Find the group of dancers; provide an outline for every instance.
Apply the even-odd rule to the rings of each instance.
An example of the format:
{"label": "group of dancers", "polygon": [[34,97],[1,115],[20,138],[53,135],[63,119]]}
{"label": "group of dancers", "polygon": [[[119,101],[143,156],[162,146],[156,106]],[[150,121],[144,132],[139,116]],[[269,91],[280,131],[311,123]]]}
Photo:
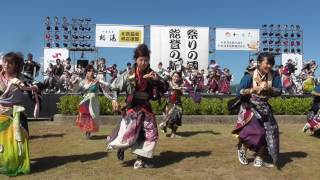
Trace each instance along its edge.
{"label": "group of dancers", "polygon": [[[187,88],[183,85],[181,72],[175,71],[171,73],[169,81],[164,79],[150,68],[150,51],[145,44],[141,44],[134,51],[134,63],[131,69],[123,73],[113,80],[111,84],[94,77],[94,69],[92,65],[87,65],[85,78],[80,83],[80,89],[84,93],[84,97],[79,106],[79,113],[76,119],[76,124],[84,133],[86,138],[90,139],[92,133],[99,131],[100,120],[98,92],[102,90],[104,95],[112,101],[113,110],[121,115],[121,120],[119,124],[107,138],[107,149],[116,149],[118,160],[124,160],[124,153],[128,148],[137,156],[133,169],[152,167],[146,160],[152,158],[159,138],[156,120],[150,102],[152,100],[159,100],[165,96],[167,100],[163,111],[164,115],[163,121],[158,125],[165,134],[170,129],[169,137],[178,138],[177,131],[182,124],[182,113],[183,109],[181,97]],[[241,80],[236,99],[230,108],[238,109],[239,113],[235,128],[232,132],[239,139],[237,153],[239,162],[244,165],[248,165],[247,150],[255,151],[256,156],[253,163],[254,167],[273,167],[277,165],[279,157],[279,129],[268,101],[269,97],[281,96],[281,79],[279,75],[273,68],[275,62],[273,54],[261,53],[257,58],[257,67],[248,69]],[[30,97],[35,101],[35,116],[37,116],[40,106],[39,97],[43,86],[39,83],[25,80],[21,73],[23,65],[23,59],[19,53],[8,53],[3,58],[3,68],[0,74],[0,155],[0,172],[12,176],[30,173],[30,160],[28,143],[28,129],[24,108],[20,105],[22,100],[22,93],[26,91],[30,92]],[[303,130],[309,130],[313,132],[320,128],[320,86],[312,92],[315,96],[313,105],[308,116],[308,121]],[[119,93],[126,93],[125,103],[121,104],[118,100]],[[191,97],[195,97],[196,92],[188,91]]]}

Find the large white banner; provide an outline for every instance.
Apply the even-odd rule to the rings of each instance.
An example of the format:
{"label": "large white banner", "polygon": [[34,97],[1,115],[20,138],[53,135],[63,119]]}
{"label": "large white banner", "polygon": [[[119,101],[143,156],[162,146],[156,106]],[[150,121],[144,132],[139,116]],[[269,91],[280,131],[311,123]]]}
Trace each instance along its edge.
{"label": "large white banner", "polygon": [[285,66],[289,59],[290,60],[296,65],[297,70],[295,72],[296,75],[299,75],[302,69],[303,65],[303,56],[301,54],[289,53],[283,53],[281,56],[282,61],[282,65]]}
{"label": "large white banner", "polygon": [[142,25],[138,26],[130,25],[111,25],[97,24],[96,27],[96,34],[95,43],[96,47],[115,47],[130,48],[134,48],[138,46],[136,45],[142,44],[144,41],[144,28]]}
{"label": "large white banner", "polygon": [[50,63],[54,65],[56,64],[56,60],[59,59],[61,60],[61,63],[66,59],[69,57],[69,50],[66,48],[45,48],[44,51],[44,55],[43,59],[44,61],[43,63],[44,69],[42,70],[46,71],[49,66]]}
{"label": "large white banner", "polygon": [[201,69],[207,70],[208,65],[209,47],[209,27],[192,27],[170,26],[151,26],[150,29],[151,53],[151,62],[150,60],[151,67],[157,71],[159,62],[162,62],[163,68],[167,69],[168,67],[172,69],[176,68],[178,70],[180,65],[183,64],[185,67],[187,64],[192,65],[194,69],[202,70]]}
{"label": "large white banner", "polygon": [[258,51],[259,49],[259,40],[260,38],[259,29],[247,29],[227,28],[216,28],[215,33],[215,49],[218,50],[237,50],[254,51]]}

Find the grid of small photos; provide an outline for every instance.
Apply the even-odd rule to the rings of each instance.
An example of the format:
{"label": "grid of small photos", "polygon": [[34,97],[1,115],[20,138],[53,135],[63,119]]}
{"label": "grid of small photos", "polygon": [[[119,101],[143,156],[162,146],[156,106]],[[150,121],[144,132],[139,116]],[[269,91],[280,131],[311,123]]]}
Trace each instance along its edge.
{"label": "grid of small photos", "polygon": [[76,48],[83,49],[90,48],[94,48],[94,44],[95,38],[94,36],[95,26],[92,22],[91,18],[75,18],[69,19],[65,17],[60,18],[56,16],[52,18],[48,16],[45,19],[45,32],[44,43],[46,48],[70,48],[68,49]]}
{"label": "grid of small photos", "polygon": [[263,24],[260,30],[260,52],[269,52],[278,54],[285,53],[295,53],[302,54],[303,52],[303,33],[302,29],[300,25],[285,25]]}

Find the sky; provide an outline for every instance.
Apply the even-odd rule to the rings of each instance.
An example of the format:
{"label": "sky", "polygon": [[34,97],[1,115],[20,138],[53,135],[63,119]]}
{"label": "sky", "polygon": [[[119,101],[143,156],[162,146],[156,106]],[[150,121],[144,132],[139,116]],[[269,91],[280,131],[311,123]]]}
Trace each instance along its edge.
{"label": "sky", "polygon": [[[0,53],[5,53],[11,51],[19,51],[25,54],[31,52],[37,61],[42,62],[44,41],[43,39],[45,26],[44,21],[46,16],[56,16],[61,17],[65,16],[69,18],[76,17],[91,17],[94,23],[101,24],[155,25],[197,26],[231,28],[260,28],[262,24],[297,24],[301,25],[304,35],[304,51],[303,58],[307,60],[314,59],[319,63],[320,44],[320,1],[313,0],[297,1],[295,2],[287,0],[231,0],[227,1],[201,0],[160,0],[156,1],[148,0],[119,0],[115,1],[111,0],[56,0],[52,1],[44,0],[9,0],[1,2],[0,17]],[[249,53],[244,51],[217,51],[215,55],[210,57],[210,59],[215,58],[218,63],[221,67],[228,67],[234,75],[234,84],[239,82],[244,70],[248,63]],[[116,63],[120,68],[124,68],[127,62],[132,62],[133,49],[127,48],[99,48],[99,56],[107,58],[108,64],[112,64]],[[320,76],[319,69],[315,76]]]}

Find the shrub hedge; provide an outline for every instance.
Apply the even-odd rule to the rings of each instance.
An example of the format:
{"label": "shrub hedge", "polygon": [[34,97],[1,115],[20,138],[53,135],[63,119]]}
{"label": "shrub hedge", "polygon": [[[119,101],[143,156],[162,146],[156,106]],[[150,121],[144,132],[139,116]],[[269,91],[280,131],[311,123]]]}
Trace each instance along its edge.
{"label": "shrub hedge", "polygon": [[[183,103],[183,114],[188,115],[228,115],[232,114],[228,109],[227,102],[231,99],[230,97],[218,98],[203,98],[201,103],[194,103],[191,99],[187,97],[183,97],[182,101]],[[312,98],[304,97],[305,98],[296,97],[286,98],[280,97],[269,99],[269,102],[273,109],[275,115],[302,115],[306,113],[310,109],[312,102]],[[74,115],[78,114],[78,105],[82,98],[81,96],[73,95],[69,95],[60,97],[59,103],[57,104],[58,108],[60,114],[70,115]],[[110,115],[114,114],[112,111],[112,106],[110,100],[103,96],[99,96],[100,105],[100,109],[101,115]],[[152,107],[155,114],[162,114],[162,111],[165,104],[163,98],[161,102],[155,101],[151,102]],[[120,97],[120,102],[124,101],[124,97]]]}

